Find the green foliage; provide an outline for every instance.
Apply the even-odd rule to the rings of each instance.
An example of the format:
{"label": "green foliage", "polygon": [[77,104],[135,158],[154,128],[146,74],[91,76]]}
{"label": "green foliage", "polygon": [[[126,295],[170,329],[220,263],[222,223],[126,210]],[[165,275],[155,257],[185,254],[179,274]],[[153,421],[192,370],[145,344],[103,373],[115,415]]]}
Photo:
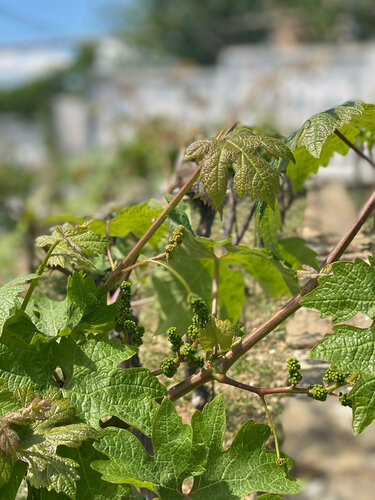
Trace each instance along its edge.
{"label": "green foliage", "polygon": [[199,343],[204,350],[208,351],[215,347],[219,347],[223,350],[228,350],[231,346],[234,338],[238,333],[237,327],[228,320],[220,320],[212,316],[204,328],[200,329],[198,337]]}
{"label": "green foliage", "polygon": [[[251,492],[264,491],[263,500],[280,500],[279,494],[297,494],[302,484],[290,476],[291,458],[280,454],[277,437],[265,396],[282,393],[307,395],[321,402],[334,395],[342,405],[353,408],[353,430],[358,434],[375,419],[375,327],[359,328],[341,323],[362,312],[375,320],[375,259],[340,262],[318,272],[319,286],[301,299],[296,271],[305,265],[318,269],[316,255],[300,237],[283,238],[279,208],[275,197],[286,166],[294,156],[281,140],[253,134],[249,128],[238,128],[215,139],[193,143],[188,149],[188,156],[202,162],[201,179],[206,185],[220,211],[230,175],[240,196],[245,193],[258,200],[256,223],[259,237],[266,248],[232,245],[230,236],[223,240],[195,236],[187,202],[165,207],[165,220],[151,238],[147,233],[163,210],[157,201],[118,210],[111,219],[87,221],[71,216],[71,223],[55,227],[50,235],[39,237],[35,243],[48,252],[35,273],[12,281],[0,288],[0,498],[15,499],[23,477],[27,480],[30,500],[143,498],[139,488],[148,488],[162,500],[188,497],[197,500],[223,498],[237,500]],[[340,323],[312,350],[311,357],[332,363],[323,377],[325,385],[301,387],[301,365],[295,357],[287,360],[289,387],[254,387],[227,377],[226,370],[300,305],[314,309]],[[297,160],[295,184],[328,160],[334,151],[345,152],[346,145],[334,131],[371,144],[375,136],[375,105],[349,103],[314,116],[287,141]],[[211,380],[259,394],[270,427],[249,420],[240,428],[231,445],[222,451],[226,421],[223,397],[219,395],[200,412],[195,412],[190,425],[182,423],[172,402]],[[298,295],[250,334],[243,333],[242,313],[246,293],[259,293],[251,284],[254,279],[269,296]],[[146,329],[138,324],[139,305],[149,333],[167,333],[158,352],[152,351],[152,373],[148,368],[150,339],[144,339]],[[111,283],[129,276],[129,267],[139,258],[131,282],[125,281],[113,291]],[[59,271],[67,293],[48,286]],[[154,456],[147,453],[140,433],[152,437]],[[47,264],[58,267],[47,280],[42,274]],[[160,374],[175,380],[167,388],[156,378]],[[272,429],[276,451],[264,448]],[[181,381],[183,370],[176,371],[185,362],[191,374]],[[157,303],[149,316],[147,304],[151,295]],[[177,196],[183,197],[192,186],[189,180]],[[193,477],[193,486],[187,495],[185,479]],[[140,357],[146,368],[135,368],[140,345]],[[32,281],[22,301],[20,297],[28,281]],[[160,353],[167,339],[170,345],[166,353]],[[41,284],[46,291],[34,293]],[[307,286],[316,286],[313,278]],[[346,237],[354,237],[354,229]]]}
{"label": "green foliage", "polygon": [[36,240],[36,245],[43,248],[58,243],[48,261],[48,266],[57,266],[66,267],[66,259],[70,259],[72,263],[81,263],[92,269],[92,264],[88,258],[99,255],[105,252],[110,242],[96,233],[88,229],[87,225],[75,226],[67,223],[62,226],[56,226],[52,231],[51,235],[40,236]]}
{"label": "green foliage", "polygon": [[[91,466],[103,474],[103,478],[114,483],[123,482],[152,489],[163,499],[176,499],[182,496],[182,481],[189,476],[195,477],[190,497],[196,499],[204,499],[216,498],[221,495],[229,499],[237,499],[254,490],[288,493],[297,493],[301,484],[287,475],[283,469],[277,466],[275,453],[264,449],[264,445],[270,433],[269,427],[249,421],[241,428],[230,448],[222,453],[222,446],[225,428],[225,412],[223,399],[220,395],[211,403],[206,406],[203,413],[195,412],[192,419],[192,425],[183,425],[172,404],[168,399],[164,400],[156,417],[153,432],[154,457],[149,457],[137,439],[127,431],[122,429],[104,431],[99,442],[94,447],[108,456],[111,460],[94,462]],[[292,465],[287,457],[288,467]]]}
{"label": "green foliage", "polygon": [[235,168],[234,187],[237,193],[241,197],[245,194],[249,195],[251,199],[259,198],[267,203],[273,208],[275,204],[275,195],[280,188],[278,171],[259,154],[259,150],[263,149],[271,156],[276,158],[293,159],[293,155],[281,140],[275,138],[255,135],[245,128],[238,128],[228,134],[223,138],[197,141],[189,146],[186,151],[186,158],[202,163],[200,178],[214,202],[216,208],[219,209],[222,205],[227,187],[229,172],[229,164]]}
{"label": "green foliage", "polygon": [[[63,493],[72,499],[76,499],[76,482],[80,479],[77,470],[78,464],[72,459],[63,457],[57,453],[57,448],[62,445],[69,447],[78,448],[84,440],[98,437],[98,433],[85,423],[72,423],[74,416],[74,408],[68,401],[52,394],[43,400],[38,396],[33,399],[24,407],[12,412],[7,413],[0,418],[1,437],[0,442],[0,458],[1,466],[0,483],[4,495],[10,495],[14,494],[12,481],[7,485],[12,476],[13,468],[17,466],[18,461],[24,462],[27,466],[26,478],[30,485],[36,488],[45,488],[49,491],[53,490],[57,493]],[[20,482],[18,469],[17,474],[13,481]],[[24,464],[21,470],[25,469]]]}
{"label": "green foliage", "polygon": [[10,315],[11,312],[15,307],[17,303],[17,298],[20,293],[24,291],[24,284],[28,281],[37,277],[37,274],[30,274],[13,280],[0,288],[0,332],[3,327],[5,322]]}
{"label": "green foliage", "polygon": [[98,427],[100,418],[106,415],[114,415],[147,434],[151,432],[153,418],[157,410],[155,399],[165,395],[165,389],[156,378],[151,376],[148,370],[143,368],[136,368],[125,370],[116,368],[121,361],[131,358],[136,353],[136,348],[123,344],[117,339],[109,340],[107,336],[101,335],[92,336],[77,335],[73,338],[69,337],[62,338],[59,344],[53,344],[53,351],[56,362],[66,375],[62,390],[64,395],[75,405],[77,416],[82,418],[92,426]]}
{"label": "green foliage", "polygon": [[[163,209],[148,208],[148,203],[142,203],[142,204],[120,209],[117,211],[115,217],[108,222],[101,220],[95,220],[90,223],[90,228],[103,237],[107,234],[113,237],[122,237],[126,236],[130,233],[134,233],[139,238],[144,234],[151,225],[153,220],[159,216]],[[156,249],[164,233],[168,231],[167,225],[163,224],[148,242]]]}
{"label": "green foliage", "polygon": [[[353,409],[353,429],[356,434],[362,431],[375,417],[375,403],[372,392],[375,382],[375,360],[371,347],[375,340],[375,331],[373,327],[365,329],[347,325],[335,325],[333,329],[333,334],[326,335],[322,341],[312,350],[311,355],[314,359],[320,359],[331,362],[336,370],[357,372],[362,376],[348,395]],[[333,275],[319,278],[319,287],[304,298],[302,302],[305,306],[319,311],[323,317],[332,316],[333,321],[338,322],[347,320],[361,312],[375,319],[375,310],[373,306],[375,294],[374,279],[375,260],[369,256],[369,264],[358,258],[353,262],[344,262],[333,264]]]}
{"label": "green foliage", "polygon": [[357,102],[347,102],[342,105],[314,115],[305,122],[299,131],[295,132],[288,137],[285,142],[294,154],[295,164],[289,162],[287,172],[288,176],[292,179],[295,190],[300,189],[303,183],[311,173],[317,173],[319,166],[327,166],[335,151],[344,156],[350,148],[335,133],[335,129],[342,133],[352,143],[360,133],[360,129],[368,130],[373,133],[372,119],[375,111],[375,106]]}

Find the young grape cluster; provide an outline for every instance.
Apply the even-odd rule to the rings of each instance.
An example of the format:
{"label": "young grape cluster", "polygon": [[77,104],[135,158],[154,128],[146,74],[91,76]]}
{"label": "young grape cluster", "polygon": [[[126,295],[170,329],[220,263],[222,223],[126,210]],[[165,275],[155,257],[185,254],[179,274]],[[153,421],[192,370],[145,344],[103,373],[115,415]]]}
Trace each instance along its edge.
{"label": "young grape cluster", "polygon": [[143,326],[137,326],[136,322],[132,319],[131,296],[131,284],[128,280],[121,283],[119,296],[117,302],[117,314],[115,320],[115,328],[118,332],[131,333],[131,342],[133,345],[140,346],[143,342],[143,337],[145,330]]}
{"label": "young grape cluster", "polygon": [[197,353],[196,340],[200,329],[205,327],[210,317],[209,311],[204,301],[200,297],[194,296],[189,299],[193,314],[192,322],[189,326],[187,332],[188,336],[194,341],[193,345],[189,342],[184,343],[181,335],[177,331],[176,327],[170,327],[167,331],[167,337],[170,343],[172,352],[176,353],[176,359],[170,358],[165,358],[161,363],[160,367],[164,375],[171,378],[176,372],[177,368],[181,362],[186,362],[188,366],[194,366],[203,367],[205,358]]}
{"label": "young grape cluster", "polygon": [[204,328],[207,324],[210,317],[209,311],[204,301],[199,297],[193,297],[190,299],[190,303],[193,313],[192,324],[188,328],[188,334],[191,339],[194,340],[198,337],[199,328]]}
{"label": "young grape cluster", "polygon": [[171,349],[172,351],[177,353],[183,345],[183,341],[180,334],[177,331],[176,327],[170,327],[167,331],[167,337],[171,345]]}
{"label": "young grape cluster", "polygon": [[348,394],[347,394],[340,392],[339,395],[339,400],[342,406],[347,406],[352,407],[352,403],[351,400],[348,399]]}
{"label": "young grape cluster", "polygon": [[169,358],[167,357],[162,360],[160,367],[164,375],[170,378],[172,378],[175,374],[177,370],[178,366],[174,360],[173,358]]}
{"label": "young grape cluster", "polygon": [[173,252],[182,242],[184,237],[184,232],[185,230],[183,225],[178,225],[174,230],[168,241],[168,243],[165,248],[166,258],[167,262],[171,257]]}
{"label": "young grape cluster", "polygon": [[309,395],[309,396],[316,400],[321,401],[325,401],[327,398],[328,393],[326,388],[323,385],[319,384],[315,384],[315,386],[314,384],[310,390]]}
{"label": "young grape cluster", "polygon": [[330,368],[328,369],[327,369],[323,377],[323,380],[329,382],[333,382],[338,384],[343,385],[345,384],[346,380],[350,375],[350,372],[341,372]]}
{"label": "young grape cluster", "polygon": [[288,375],[288,380],[291,385],[296,385],[303,379],[302,375],[300,371],[301,370],[301,366],[297,359],[293,357],[292,357],[287,360]]}

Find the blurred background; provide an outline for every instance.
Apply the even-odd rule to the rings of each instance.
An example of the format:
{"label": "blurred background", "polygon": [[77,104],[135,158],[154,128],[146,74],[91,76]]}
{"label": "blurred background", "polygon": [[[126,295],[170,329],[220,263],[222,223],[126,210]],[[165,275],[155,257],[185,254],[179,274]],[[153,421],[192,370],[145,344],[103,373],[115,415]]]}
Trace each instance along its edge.
{"label": "blurred background", "polygon": [[[54,2],[47,0],[0,0],[0,284],[35,267],[34,238],[54,223],[82,216],[101,217],[119,207],[159,197],[173,185],[173,173],[184,147],[200,135],[212,135],[234,120],[287,135],[312,114],[348,100],[375,101],[375,2],[371,0],[117,0],[89,0]],[[350,413],[336,434],[331,430],[338,418],[314,413],[297,404],[287,407],[283,423],[286,436],[296,436],[283,447],[300,463],[297,471],[310,481],[305,492],[293,498],[300,499],[340,500],[372,498],[375,457],[375,438],[368,429],[355,443],[350,439]],[[375,180],[374,173],[349,155],[320,171],[315,182],[324,186],[323,193],[297,206],[303,210],[300,234],[308,240],[322,232],[322,221],[316,213],[319,206],[322,218],[336,208],[336,216],[325,228],[328,239],[353,217],[363,190]],[[293,350],[306,347],[301,339],[322,331],[321,325],[303,317],[289,328],[289,344]],[[328,434],[319,439],[321,428],[314,430],[314,422],[323,420]],[[295,420],[300,424],[306,419],[306,429],[295,431]],[[362,188],[355,193],[347,191],[348,185]]]}

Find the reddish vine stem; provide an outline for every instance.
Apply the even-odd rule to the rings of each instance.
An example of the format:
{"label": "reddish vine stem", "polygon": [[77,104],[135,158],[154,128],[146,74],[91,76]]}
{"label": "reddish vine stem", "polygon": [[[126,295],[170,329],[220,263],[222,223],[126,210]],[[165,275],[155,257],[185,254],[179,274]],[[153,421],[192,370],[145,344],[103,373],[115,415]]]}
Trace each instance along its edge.
{"label": "reddish vine stem", "polygon": [[366,161],[374,168],[375,168],[375,163],[356,146],[343,135],[340,131],[336,129],[334,132],[339,138],[353,150],[361,157]]}
{"label": "reddish vine stem", "polygon": [[168,216],[178,204],[198,178],[201,169],[203,165],[204,159],[199,164],[197,168],[185,184],[170,202],[140,239],[138,240],[136,244],[123,260],[111,273],[105,284],[109,289],[120,279],[125,268],[132,265],[139,255],[139,254],[144,246],[163,223]]}
{"label": "reddish vine stem", "polygon": [[258,387],[249,385],[235,380],[228,377],[224,374],[218,374],[214,379],[225,384],[233,386],[246,391],[254,393],[258,395],[283,394],[308,394],[310,389],[304,388],[297,388],[293,386],[277,387]]}
{"label": "reddish vine stem", "polygon": [[[302,297],[311,291],[316,287],[317,281],[315,278],[311,278],[303,287],[298,295],[292,299],[260,326],[247,335],[221,358],[215,361],[215,371],[220,374],[225,374],[232,365],[242,356],[296,311],[299,309]],[[340,259],[356,235],[375,207],[375,189],[358,214],[357,219],[333,248],[324,261],[321,267],[324,267]],[[175,400],[190,392],[192,390],[209,381],[214,379],[213,367],[208,368],[210,369],[205,368],[172,387],[168,392],[168,397]]]}

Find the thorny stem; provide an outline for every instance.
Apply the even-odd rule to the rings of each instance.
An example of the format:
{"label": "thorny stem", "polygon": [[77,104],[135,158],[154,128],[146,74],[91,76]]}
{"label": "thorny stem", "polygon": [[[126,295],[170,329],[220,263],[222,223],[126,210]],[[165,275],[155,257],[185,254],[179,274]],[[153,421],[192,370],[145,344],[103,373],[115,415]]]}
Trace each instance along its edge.
{"label": "thorny stem", "polygon": [[371,158],[366,155],[357,147],[343,135],[340,131],[336,129],[334,132],[339,138],[353,150],[361,157],[366,161],[374,168],[375,168],[375,163],[373,162]]}
{"label": "thorny stem", "polygon": [[[299,294],[293,298],[259,327],[241,339],[241,341],[235,345],[220,359],[216,361],[215,370],[220,374],[225,374],[228,370],[237,360],[290,316],[299,309],[302,297],[315,288],[317,284],[316,278],[311,278],[302,288]],[[340,259],[343,254],[373,210],[375,206],[375,189],[363,206],[358,215],[356,220],[333,248],[326,258],[321,267],[322,268]],[[168,397],[174,400],[178,399],[203,384],[215,378],[212,367],[205,367],[199,372],[172,387],[168,392]]]}
{"label": "thorny stem", "polygon": [[26,311],[25,310],[34,290],[38,283],[40,276],[42,275],[45,268],[51,255],[56,247],[60,242],[61,241],[56,241],[56,242],[52,244],[47,252],[45,257],[44,259],[38,268],[36,272],[38,276],[32,280],[23,301],[21,308],[22,311]]}

